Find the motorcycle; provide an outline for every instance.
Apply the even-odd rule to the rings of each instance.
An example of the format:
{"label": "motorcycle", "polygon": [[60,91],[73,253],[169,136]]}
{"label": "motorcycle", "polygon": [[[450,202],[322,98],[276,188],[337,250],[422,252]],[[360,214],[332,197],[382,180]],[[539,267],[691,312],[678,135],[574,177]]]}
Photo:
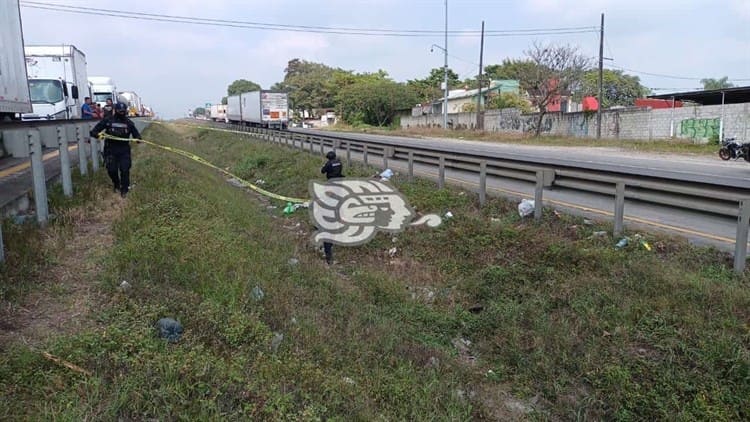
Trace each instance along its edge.
{"label": "motorcycle", "polygon": [[733,138],[726,138],[722,141],[720,150],[718,154],[721,159],[726,161],[732,159],[737,160],[743,158],[747,161],[750,161],[750,156],[747,155],[750,151],[750,144],[738,142],[736,138],[732,137]]}

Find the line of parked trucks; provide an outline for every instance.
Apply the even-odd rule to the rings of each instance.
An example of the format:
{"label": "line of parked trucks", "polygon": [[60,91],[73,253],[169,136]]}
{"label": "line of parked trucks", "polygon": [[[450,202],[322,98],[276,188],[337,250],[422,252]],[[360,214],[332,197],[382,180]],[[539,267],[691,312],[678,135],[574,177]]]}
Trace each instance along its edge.
{"label": "line of parked trucks", "polygon": [[35,120],[80,119],[85,97],[91,97],[93,103],[105,105],[107,99],[127,104],[130,116],[146,116],[153,115],[152,110],[143,104],[142,99],[134,91],[119,91],[113,79],[106,76],[88,76],[86,58],[84,53],[72,45],[32,45],[24,46],[19,4],[18,0],[1,0],[0,5],[0,49],[3,53],[0,59],[0,120],[10,119]]}
{"label": "line of parked trucks", "polygon": [[238,94],[227,97],[227,104],[214,104],[207,108],[205,117],[194,116],[198,118],[206,118],[216,122],[224,122],[252,126],[280,129],[287,129],[289,118],[288,94],[283,92],[268,90],[261,90]]}

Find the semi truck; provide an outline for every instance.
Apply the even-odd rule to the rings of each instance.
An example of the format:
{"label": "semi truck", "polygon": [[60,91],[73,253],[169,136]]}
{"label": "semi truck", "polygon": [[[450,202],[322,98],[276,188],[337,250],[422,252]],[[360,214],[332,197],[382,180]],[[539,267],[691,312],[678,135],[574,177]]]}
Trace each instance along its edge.
{"label": "semi truck", "polygon": [[283,92],[265,90],[261,90],[228,97],[227,112],[227,120],[233,123],[252,126],[281,129],[287,129],[289,113],[288,106],[288,94]]}
{"label": "semi truck", "polygon": [[37,45],[25,46],[26,65],[28,77],[28,82],[33,111],[22,115],[23,120],[40,120],[77,119],[81,118],[81,108],[85,97],[90,95],[88,87],[86,55],[72,45]]}
{"label": "semi truck", "polygon": [[19,0],[5,0],[0,2],[0,50],[3,54],[0,58],[0,121],[19,119],[22,113],[28,113],[32,111],[25,61],[23,36],[19,4]]}
{"label": "semi truck", "polygon": [[118,100],[125,103],[128,107],[128,116],[135,117],[143,115],[143,107],[141,98],[135,92],[131,91],[124,91],[119,93]]}
{"label": "semi truck", "polygon": [[91,85],[92,101],[97,104],[104,106],[107,99],[111,99],[114,103],[118,102],[117,93],[117,89],[114,81],[111,77],[105,76],[93,76],[88,78],[88,81]]}

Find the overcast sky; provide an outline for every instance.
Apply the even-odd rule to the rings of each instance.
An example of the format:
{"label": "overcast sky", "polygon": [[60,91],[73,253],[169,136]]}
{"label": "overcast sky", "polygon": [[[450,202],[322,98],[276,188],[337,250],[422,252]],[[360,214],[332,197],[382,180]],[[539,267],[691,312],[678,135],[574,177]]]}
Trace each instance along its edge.
{"label": "overcast sky", "polygon": [[[413,37],[379,37],[246,29],[149,21],[36,9],[21,5],[25,44],[73,44],[86,54],[89,76],[112,76],[121,90],[134,90],[164,118],[182,117],[187,110],[208,102],[218,102],[233,79],[251,79],[266,88],[283,79],[286,62],[294,57],[360,72],[385,70],[397,81],[425,77],[432,68],[443,66],[443,51],[430,52],[431,44],[444,45],[443,36]],[[484,19],[486,30],[500,30],[599,26],[601,12],[605,14],[605,56],[614,58],[605,65],[631,69],[627,73],[639,76],[644,85],[663,93],[700,87],[699,78],[728,76],[737,85],[750,85],[750,0],[448,0],[449,30],[479,30]],[[73,6],[171,15],[304,26],[443,31],[445,15],[444,0],[335,0],[313,1],[291,0],[34,0]],[[484,64],[499,63],[504,57],[520,58],[534,41],[576,45],[587,55],[598,57],[598,33],[485,38]],[[449,37],[449,66],[463,78],[477,75],[479,58],[479,37]],[[648,75],[644,73],[686,78],[682,79]]]}

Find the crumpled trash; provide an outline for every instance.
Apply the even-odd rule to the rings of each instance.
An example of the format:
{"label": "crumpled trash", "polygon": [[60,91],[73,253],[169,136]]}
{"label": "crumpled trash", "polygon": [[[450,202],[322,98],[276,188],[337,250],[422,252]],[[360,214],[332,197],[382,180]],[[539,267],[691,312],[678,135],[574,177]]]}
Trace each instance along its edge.
{"label": "crumpled trash", "polygon": [[297,209],[302,208],[308,208],[309,206],[309,202],[301,203],[294,203],[288,202],[283,210],[283,214],[288,215],[294,213]]}
{"label": "crumpled trash", "polygon": [[453,217],[453,215],[451,211],[448,211],[444,214],[445,218],[449,219]]}
{"label": "crumpled trash", "polygon": [[160,337],[166,340],[171,343],[176,343],[181,337],[183,333],[183,326],[179,322],[172,318],[163,318],[157,321],[157,326],[159,333]]}
{"label": "crumpled trash", "polygon": [[393,177],[394,173],[391,169],[385,169],[384,171],[379,174],[380,180],[383,181],[388,181]]}
{"label": "crumpled trash", "polygon": [[264,185],[266,182],[262,179],[257,179],[255,182],[256,185]]}
{"label": "crumpled trash", "polygon": [[251,294],[253,299],[257,301],[259,301],[263,299],[265,295],[263,291],[259,286],[256,286],[252,289]]}
{"label": "crumpled trash", "polygon": [[607,235],[607,232],[605,231],[595,231],[592,233],[592,237],[603,237]]}
{"label": "crumpled trash", "polygon": [[288,260],[288,264],[291,266],[294,266],[298,264],[299,262],[300,261],[296,258],[291,258]]}
{"label": "crumpled trash", "polygon": [[389,249],[388,253],[390,257],[395,257],[396,253],[397,255],[398,249],[395,247],[393,247]]}
{"label": "crumpled trash", "polygon": [[618,241],[615,246],[617,249],[621,249],[625,247],[629,244],[629,239],[628,237],[624,237]]}
{"label": "crumpled trash", "polygon": [[535,205],[535,200],[523,199],[518,206],[518,212],[521,217],[526,217],[534,213]]}
{"label": "crumpled trash", "polygon": [[131,288],[131,284],[127,281],[123,279],[119,286],[120,290],[122,291],[126,291],[130,289]]}
{"label": "crumpled trash", "polygon": [[275,333],[271,343],[271,348],[274,353],[277,352],[278,349],[284,338],[284,335],[281,333]]}
{"label": "crumpled trash", "polygon": [[651,251],[652,249],[651,245],[644,239],[642,235],[638,234],[637,233],[634,237],[642,247],[648,251]]}

